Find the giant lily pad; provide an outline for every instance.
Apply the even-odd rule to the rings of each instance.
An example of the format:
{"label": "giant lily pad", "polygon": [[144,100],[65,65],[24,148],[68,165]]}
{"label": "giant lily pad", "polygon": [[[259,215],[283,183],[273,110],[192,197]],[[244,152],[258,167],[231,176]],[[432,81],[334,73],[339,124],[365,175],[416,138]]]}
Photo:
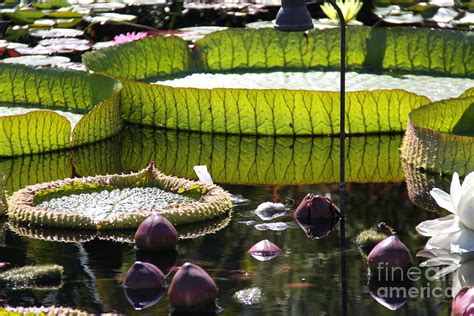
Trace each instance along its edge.
{"label": "giant lily pad", "polygon": [[[130,122],[172,129],[237,134],[285,135],[323,135],[334,134],[339,131],[339,94],[334,86],[328,91],[321,91],[323,87],[302,82],[297,89],[280,85],[264,89],[260,87],[237,87],[233,89],[208,86],[197,88],[189,83],[190,78],[180,79],[185,87],[171,87],[172,83],[163,80],[163,76],[187,74],[191,72],[230,73],[247,72],[241,81],[246,81],[248,73],[291,69],[300,72],[315,68],[336,69],[339,65],[339,33],[338,29],[309,32],[306,36],[302,33],[283,33],[268,29],[228,29],[212,33],[197,41],[192,56],[184,41],[174,38],[165,38],[158,37],[134,42],[85,54],[83,60],[88,69],[109,76],[124,79],[121,101],[124,119]],[[470,78],[474,78],[474,56],[471,48],[474,42],[474,37],[464,32],[403,29],[389,29],[359,27],[348,29],[348,49],[347,64],[350,69],[360,71],[381,71],[388,70],[400,73],[426,74]],[[347,94],[346,131],[352,134],[399,132],[405,130],[408,112],[429,102],[429,98],[402,90],[368,90],[363,87]],[[449,97],[459,92],[454,91],[444,95],[433,96],[438,99]],[[160,80],[159,84],[151,85],[147,82],[156,81],[158,76]],[[473,80],[465,82],[467,87],[474,84]],[[145,82],[139,82],[125,79],[141,80]],[[357,79],[350,79],[349,85]],[[311,73],[302,75],[310,77]]]}
{"label": "giant lily pad", "polygon": [[[39,69],[16,65],[2,64],[0,70],[0,156],[11,156],[55,150],[93,142],[109,137],[115,134],[121,129],[122,121],[120,117],[119,96],[115,91],[117,87],[116,83],[110,79],[88,74],[84,72],[61,69]],[[82,116],[72,130],[72,122],[64,116],[50,110],[58,110],[71,112]],[[23,108],[15,110],[16,115],[12,115],[14,111],[4,108]]]}
{"label": "giant lily pad", "polygon": [[[123,229],[135,229],[147,217],[153,212],[159,212],[175,225],[204,221],[227,214],[232,205],[229,194],[221,188],[212,184],[205,184],[161,174],[152,163],[149,167],[137,173],[126,175],[99,176],[84,178],[69,179],[30,186],[13,193],[7,214],[12,221],[31,225],[57,227],[72,227],[80,229],[96,229],[100,230]],[[148,191],[154,191],[153,203],[146,202],[151,196]],[[72,203],[79,207],[70,208]]]}
{"label": "giant lily pad", "polygon": [[472,89],[463,94],[465,97],[441,101],[426,105],[410,113],[408,128],[403,143],[401,157],[409,164],[416,168],[432,172],[449,174],[455,171],[462,175],[466,174],[474,170],[474,96],[470,96],[472,93]]}

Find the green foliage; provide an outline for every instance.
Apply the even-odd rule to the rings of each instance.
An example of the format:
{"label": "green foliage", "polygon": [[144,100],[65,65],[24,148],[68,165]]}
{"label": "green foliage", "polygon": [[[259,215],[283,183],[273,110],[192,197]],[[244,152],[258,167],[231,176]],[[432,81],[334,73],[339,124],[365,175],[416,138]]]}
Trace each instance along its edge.
{"label": "green foliage", "polygon": [[[474,52],[472,48],[474,41],[474,35],[468,32],[440,30],[405,28],[383,28],[355,27],[347,29],[347,65],[350,69],[389,70],[399,71],[436,73],[448,75],[474,77]],[[340,40],[339,29],[311,31],[307,37],[302,33],[287,33],[275,31],[271,29],[230,29],[210,34],[196,43],[196,49],[200,54],[203,68],[212,71],[224,71],[238,68],[249,69],[266,69],[276,67],[295,67],[299,68],[328,67],[334,68],[340,66]]]}
{"label": "green foliage", "polygon": [[155,37],[102,49],[93,53],[87,53],[83,55],[83,63],[90,69],[97,73],[105,74],[117,78],[142,79],[150,77],[167,75],[190,70],[191,55],[186,42],[180,38],[174,37]]}
{"label": "green foliage", "polygon": [[380,242],[389,236],[385,233],[381,232],[381,229],[371,228],[360,232],[356,237],[354,241],[359,248],[361,252],[366,257],[374,247]]}
{"label": "green foliage", "polygon": [[33,266],[26,266],[9,270],[5,272],[0,273],[0,285],[14,289],[37,288],[41,288],[53,286],[56,286],[61,283],[62,274],[64,270],[62,266],[56,265],[37,265]]}
{"label": "green foliage", "polygon": [[[331,135],[339,132],[339,92],[291,90],[278,89],[268,90],[238,89],[211,89],[179,88],[126,81],[122,91],[122,109],[124,118],[133,123],[149,125],[173,129],[230,134],[265,135]],[[406,118],[411,110],[429,102],[428,98],[401,90],[376,90],[370,91],[347,92],[346,97],[346,131],[351,134],[365,134],[403,131],[406,127]]]}
{"label": "green foliage", "polygon": [[10,156],[42,152],[66,148],[100,140],[115,134],[121,129],[122,123],[120,112],[119,95],[113,93],[117,88],[117,84],[113,80],[83,72],[57,69],[39,69],[16,65],[1,64],[0,69],[0,101],[9,105],[18,106],[34,107],[40,109],[57,109],[81,113],[88,113],[79,122],[72,132],[70,122],[64,117],[51,111],[34,111],[26,114],[13,116],[0,116],[0,156]]}
{"label": "green foliage", "polygon": [[[188,133],[183,132],[177,133],[126,126],[122,135],[121,156],[121,164],[124,170],[140,170],[151,161],[155,161],[159,170],[185,178],[195,178],[194,165],[206,165],[215,182],[230,184],[265,184],[298,185],[314,183],[334,183],[339,181],[339,139],[328,138],[250,137]],[[399,152],[401,137],[381,136],[371,136],[369,137],[353,137],[348,139],[346,147],[346,181],[351,182],[397,182],[403,180],[403,172],[400,165]]]}
{"label": "green foliage", "polygon": [[70,3],[64,0],[53,0],[43,3],[34,3],[33,6],[34,7],[38,9],[47,9],[47,10],[51,9],[55,9],[59,8],[68,7],[70,6]]}
{"label": "green foliage", "polygon": [[417,168],[439,173],[445,173],[450,174],[456,171],[462,175],[471,172],[474,168],[474,123],[474,96],[469,96],[464,98],[450,99],[432,103],[424,106],[414,111],[410,114],[409,125],[403,145],[402,150],[402,158],[409,164]]}
{"label": "green foliage", "polygon": [[[123,118],[129,122],[173,129],[236,134],[285,135],[328,135],[338,132],[338,93],[317,91],[230,89],[207,89],[177,88],[126,81],[122,93]],[[282,68],[291,69],[337,68],[339,64],[339,30],[334,29],[310,32],[307,36],[302,33],[287,33],[266,29],[230,29],[210,34],[196,43],[193,63],[198,71],[258,71]],[[392,70],[400,72],[423,73],[470,77],[474,76],[474,54],[471,48],[474,43],[474,36],[467,32],[437,31],[425,29],[356,27],[348,29],[348,68],[356,70]],[[191,71],[190,52],[182,40],[159,37],[130,43],[86,54],[83,61],[90,70],[110,76],[128,79],[145,79]],[[366,91],[347,93],[347,132],[353,134],[399,132],[405,130],[407,114],[413,109],[427,103],[429,99],[402,91]]]}

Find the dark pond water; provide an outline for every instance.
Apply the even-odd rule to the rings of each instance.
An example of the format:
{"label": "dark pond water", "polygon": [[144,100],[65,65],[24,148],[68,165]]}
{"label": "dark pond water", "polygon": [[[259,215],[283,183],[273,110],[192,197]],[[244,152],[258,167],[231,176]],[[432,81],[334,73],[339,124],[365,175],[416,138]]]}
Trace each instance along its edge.
{"label": "dark pond water", "polygon": [[[349,315],[448,315],[450,298],[411,297],[397,312],[390,310],[373,299],[369,291],[375,288],[369,282],[366,262],[352,241],[359,232],[382,221],[392,226],[413,255],[423,247],[426,240],[417,235],[414,228],[420,221],[438,216],[415,205],[408,196],[420,206],[433,208],[426,192],[432,186],[446,186],[447,181],[410,173],[408,184],[404,182],[405,174],[399,160],[400,136],[366,137],[348,139],[348,167],[346,237],[345,265],[347,289],[341,289],[341,254],[338,228],[327,237],[319,240],[310,240],[290,215],[306,193],[328,194],[338,203],[338,139],[260,138],[188,134],[127,127],[121,135],[105,142],[70,151],[0,160],[0,170],[6,174],[8,191],[15,190],[27,184],[80,175],[102,174],[141,169],[151,160],[155,160],[161,171],[193,178],[192,166],[206,163],[215,180],[232,193],[241,195],[250,201],[236,207],[231,214],[231,220],[225,219],[208,227],[186,227],[181,232],[204,236],[180,241],[176,257],[155,259],[175,261],[177,266],[186,262],[196,263],[209,272],[218,285],[221,315],[341,315],[344,300]],[[91,313],[114,312],[128,314],[169,314],[170,308],[166,297],[147,309],[136,311],[127,299],[120,284],[124,274],[135,260],[133,245],[112,239],[128,240],[133,233],[124,233],[94,237],[92,233],[82,232],[71,235],[65,232],[16,227],[4,224],[0,261],[9,261],[17,265],[50,263],[63,264],[65,271],[62,288],[49,291],[14,291],[2,288],[0,293],[10,296],[9,306],[61,305],[81,309]],[[283,232],[259,231],[253,226],[262,222],[253,211],[263,201],[280,201],[292,205],[288,215],[272,220],[286,222],[290,227]],[[282,253],[273,260],[261,262],[247,254],[246,250],[261,239],[269,239],[282,248]],[[239,290],[258,287],[262,293],[260,304],[249,306],[238,301],[232,296]],[[449,286],[449,279],[438,284],[422,278],[411,286],[418,288]]]}

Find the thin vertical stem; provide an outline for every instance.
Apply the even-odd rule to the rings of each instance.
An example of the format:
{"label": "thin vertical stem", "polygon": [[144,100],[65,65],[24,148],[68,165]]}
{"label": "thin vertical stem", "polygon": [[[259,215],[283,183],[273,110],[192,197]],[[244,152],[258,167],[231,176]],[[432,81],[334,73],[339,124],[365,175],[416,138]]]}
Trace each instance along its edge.
{"label": "thin vertical stem", "polygon": [[346,57],[346,22],[343,14],[338,6],[335,2],[335,0],[328,0],[337,12],[340,23],[340,136],[340,174],[339,201],[341,214],[340,225],[340,237],[341,259],[341,293],[342,315],[347,315],[347,286],[346,263],[346,255],[345,251],[346,247],[345,242],[345,186],[345,140],[346,136],[345,131],[345,79]]}

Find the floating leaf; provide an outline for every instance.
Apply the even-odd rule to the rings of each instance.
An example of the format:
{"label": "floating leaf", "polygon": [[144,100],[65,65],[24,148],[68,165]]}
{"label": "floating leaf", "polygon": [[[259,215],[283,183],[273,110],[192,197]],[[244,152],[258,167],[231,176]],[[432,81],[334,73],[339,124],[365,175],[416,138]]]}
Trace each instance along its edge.
{"label": "floating leaf", "polygon": [[439,173],[449,173],[457,172],[462,175],[467,174],[474,169],[474,123],[474,96],[468,96],[472,93],[472,89],[465,93],[466,97],[462,98],[445,100],[426,105],[410,113],[410,120],[402,148],[402,153],[401,157],[409,164],[417,168]]}
{"label": "floating leaf", "polygon": [[9,270],[5,272],[0,273],[0,284],[15,289],[57,287],[61,282],[63,267],[58,265],[38,265],[36,266],[26,266]]}
{"label": "floating leaf", "polygon": [[[30,56],[16,57],[6,58],[0,61],[1,63],[10,64],[19,64],[31,66],[50,66],[70,62],[70,58],[61,56],[55,56],[33,55],[28,55]],[[47,51],[49,52],[49,50],[44,50]]]}
{"label": "floating leaf", "polygon": [[[339,92],[322,91],[235,89],[208,89],[174,88],[162,85],[151,86],[145,83],[126,81],[122,93],[123,117],[129,122],[167,128],[216,133],[279,135],[325,135],[338,133],[339,101]],[[196,42],[194,63],[202,70],[216,72],[241,70],[254,71],[269,70],[273,68],[294,68],[301,70],[317,67],[339,67],[339,30],[327,30],[309,33],[307,37],[300,33],[287,33],[266,29],[228,29],[210,34]],[[474,71],[474,60],[471,48],[474,38],[466,32],[375,28],[348,28],[348,50],[347,63],[349,68],[359,70],[393,70],[403,72],[426,73],[448,76],[460,76],[472,78]],[[109,48],[83,55],[85,65],[93,71],[115,77],[130,79],[146,79],[150,81],[153,77],[177,74],[191,71],[190,54],[185,42],[172,37],[166,38],[156,37]],[[403,131],[406,127],[406,117],[411,110],[427,103],[428,99],[402,91],[360,91],[347,93],[347,133],[360,134]]]}
{"label": "floating leaf", "polygon": [[87,53],[83,55],[83,61],[86,66],[98,73],[107,74],[118,78],[141,79],[154,76],[173,74],[177,72],[186,71],[190,69],[191,54],[185,41],[175,37],[156,37],[154,38],[147,38],[142,40],[102,49],[93,53]]}
{"label": "floating leaf", "polygon": [[60,8],[69,7],[70,5],[67,1],[63,0],[52,0],[45,3],[33,3],[33,7],[37,8],[38,9],[45,9],[49,10],[52,9],[56,9]]}
{"label": "floating leaf", "polygon": [[[339,132],[339,93],[324,91],[280,90],[227,89],[223,88],[213,89],[177,88],[161,85],[150,85],[143,83],[126,81],[122,90],[122,108],[124,117],[128,122],[175,129],[215,133],[262,135],[333,135]],[[406,118],[411,110],[429,102],[428,98],[420,96],[401,90],[375,90],[375,91],[346,92],[346,131],[352,134],[360,134],[404,131],[406,125]]]}
{"label": "floating leaf", "polygon": [[[347,29],[347,66],[351,69],[397,70],[401,71],[438,73],[445,75],[467,76],[472,78],[474,73],[474,58],[471,48],[474,41],[474,37],[465,32],[445,30],[438,30],[406,28],[381,28],[355,27]],[[289,33],[279,32],[269,29],[229,29],[224,31],[212,33],[196,43],[197,49],[201,56],[201,60],[204,70],[221,71],[235,69],[265,69],[277,67],[295,67],[299,68],[318,67],[339,67],[340,60],[339,29],[332,29],[309,32],[308,39],[301,33]]]}
{"label": "floating leaf", "polygon": [[54,11],[50,12],[46,15],[49,17],[56,18],[60,18],[64,19],[69,18],[82,18],[82,14],[78,12],[71,8],[64,8]]}
{"label": "floating leaf", "polygon": [[84,31],[72,29],[62,28],[51,28],[53,29],[43,30],[30,30],[29,33],[31,36],[41,38],[55,38],[78,37],[83,35]]}
{"label": "floating leaf", "polygon": [[[11,116],[0,116],[0,133],[4,133],[0,139],[0,156],[10,156],[31,153],[35,153],[65,148],[81,144],[97,141],[116,134],[122,127],[119,105],[119,94],[114,94],[115,84],[113,80],[82,72],[59,69],[38,69],[17,65],[1,64],[0,69],[0,101],[10,106],[33,107],[44,111],[34,111],[23,115]],[[83,114],[89,111],[76,125],[71,137],[71,123],[64,117],[46,109],[61,109],[75,113]]]}
{"label": "floating leaf", "polygon": [[286,210],[285,205],[284,205],[280,203],[264,202],[264,203],[260,204],[255,211],[255,213],[261,220],[268,221],[278,217],[283,216],[287,214]]}

